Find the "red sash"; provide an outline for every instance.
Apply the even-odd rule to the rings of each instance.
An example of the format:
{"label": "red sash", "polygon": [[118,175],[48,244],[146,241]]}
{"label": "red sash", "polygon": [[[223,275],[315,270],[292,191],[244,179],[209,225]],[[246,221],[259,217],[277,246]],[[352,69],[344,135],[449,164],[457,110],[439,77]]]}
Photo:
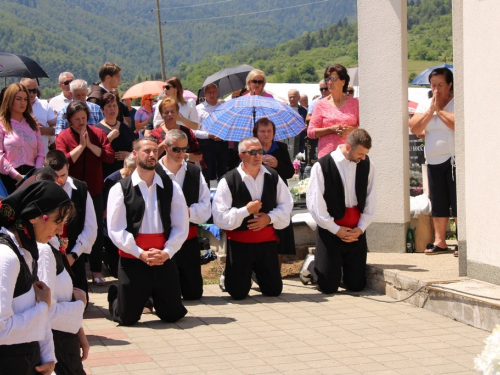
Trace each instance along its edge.
{"label": "red sash", "polygon": [[[163,249],[165,244],[166,240],[164,233],[157,234],[139,234],[135,239],[136,245],[146,251],[152,248],[159,249]],[[119,249],[119,255],[125,258],[137,258],[134,256]]]}
{"label": "red sash", "polygon": [[273,241],[277,241],[277,236],[274,227],[269,225],[258,231],[248,230],[240,231],[236,230],[230,231],[226,231],[226,235],[228,239],[239,242],[246,243],[259,243]]}
{"label": "red sash", "polygon": [[360,216],[360,211],[358,207],[359,206],[353,206],[355,207],[345,209],[345,214],[343,218],[342,219],[334,220],[334,221],[337,225],[346,227],[351,228],[355,228],[358,224]]}
{"label": "red sash", "polygon": [[189,228],[189,232],[186,240],[193,239],[191,238],[197,237],[198,233],[198,230],[197,225],[190,225]]}

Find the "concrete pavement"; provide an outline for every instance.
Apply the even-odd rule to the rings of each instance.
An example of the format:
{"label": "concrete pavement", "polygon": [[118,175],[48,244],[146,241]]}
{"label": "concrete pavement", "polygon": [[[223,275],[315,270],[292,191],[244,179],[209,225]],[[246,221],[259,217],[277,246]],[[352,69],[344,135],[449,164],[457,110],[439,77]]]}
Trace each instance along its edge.
{"label": "concrete pavement", "polygon": [[176,324],[165,324],[154,315],[144,315],[139,323],[132,327],[121,327],[109,320],[106,297],[107,287],[93,287],[90,296],[91,303],[85,314],[84,325],[91,347],[89,358],[84,364],[88,374],[255,374],[266,373],[323,374],[455,374],[473,374],[473,359],[483,348],[488,332],[466,325],[430,311],[369,291],[352,294],[341,293],[327,296],[310,286],[304,287],[298,279],[284,279],[284,293],[278,298],[264,297],[254,288],[246,300],[234,301],[216,285],[205,286],[203,298],[199,301],[184,303],[190,313]]}

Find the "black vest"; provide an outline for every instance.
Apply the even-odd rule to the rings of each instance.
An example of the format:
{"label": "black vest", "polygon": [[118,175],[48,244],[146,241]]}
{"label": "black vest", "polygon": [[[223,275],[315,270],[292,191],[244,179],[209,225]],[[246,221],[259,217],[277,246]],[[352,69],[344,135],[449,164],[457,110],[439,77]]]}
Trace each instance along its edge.
{"label": "black vest", "polygon": [[50,244],[49,245],[50,247],[54,256],[56,263],[56,276],[60,274],[64,271],[65,266],[64,265],[63,256],[64,256],[60,251],[56,249]]}
{"label": "black vest", "polygon": [[[246,204],[253,200],[250,193],[242,179],[240,174],[237,169],[233,169],[225,175],[225,178],[232,195],[232,207],[240,208],[246,206]],[[273,168],[265,167],[271,174],[265,173],[264,176],[264,182],[261,200],[262,204],[262,209],[258,212],[266,213],[266,214],[273,210],[277,205],[276,196],[277,198],[277,186],[280,178],[277,172]],[[240,227],[234,230],[248,230],[248,220],[253,219],[253,215],[250,215],[244,219]]]}
{"label": "black vest", "polygon": [[72,189],[72,193],[71,200],[74,204],[76,210],[76,214],[72,221],[67,225],[68,246],[66,251],[69,253],[74,248],[77,239],[83,230],[85,222],[86,214],[87,193],[88,191],[87,184],[77,179],[73,178],[73,182],[77,189],[76,190]]}
{"label": "black vest", "polygon": [[[324,178],[325,191],[323,196],[325,200],[329,214],[336,220],[344,218],[345,212],[345,193],[343,183],[337,166],[330,153],[328,154],[318,160],[322,170]],[[355,188],[356,195],[360,212],[363,213],[366,201],[368,181],[368,177],[370,168],[370,162],[367,155],[366,159],[359,162],[356,167]]]}
{"label": "black vest", "polygon": [[20,265],[20,270],[16,282],[14,290],[13,298],[20,296],[30,291],[34,282],[38,280],[37,271],[37,262],[33,260],[33,264],[32,266],[33,272],[31,272],[27,264],[25,258],[21,254],[19,250],[10,237],[6,234],[0,233],[0,243],[7,246],[12,249],[16,255],[19,261]]}
{"label": "black vest", "polygon": [[[131,179],[131,175],[119,181],[120,182],[124,196],[124,202],[126,210],[127,228],[125,229],[135,237],[139,234],[139,230],[141,226],[145,210],[145,203],[138,185],[133,186]],[[164,231],[165,238],[168,239],[171,231],[171,223],[170,214],[173,191],[172,181],[164,174],[159,174],[164,186],[163,188],[156,184],[158,204],[160,216]]]}

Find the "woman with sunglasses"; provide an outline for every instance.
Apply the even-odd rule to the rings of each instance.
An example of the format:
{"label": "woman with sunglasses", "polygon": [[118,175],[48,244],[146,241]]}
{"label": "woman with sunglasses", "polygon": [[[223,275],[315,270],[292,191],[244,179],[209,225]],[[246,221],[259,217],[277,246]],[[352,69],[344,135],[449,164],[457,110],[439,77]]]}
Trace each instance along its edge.
{"label": "woman with sunglasses", "polygon": [[[176,77],[170,77],[165,81],[164,92],[168,98],[175,99],[179,106],[177,120],[177,125],[182,125],[190,129],[197,130],[200,122],[196,106],[196,102],[192,99],[185,100],[183,96],[183,87],[181,81]],[[155,112],[153,122],[154,128],[158,127],[163,122],[161,114],[157,111]]]}
{"label": "woman with sunglasses", "polygon": [[[174,129],[178,129],[184,132],[188,139],[188,150],[186,150],[186,161],[195,162],[202,162],[203,156],[199,144],[192,130],[182,125],[178,125],[179,105],[175,99],[171,98],[165,98],[160,104],[157,111],[160,115],[163,121],[157,128],[151,131],[150,136],[156,139],[159,145],[158,152],[159,158],[164,154],[167,146],[165,143],[165,138],[168,131]],[[179,152],[182,150],[174,150],[174,152]]]}
{"label": "woman with sunglasses", "polygon": [[358,100],[346,95],[347,90],[350,78],[345,67],[339,64],[335,64],[326,68],[324,75],[325,82],[328,86],[330,95],[323,99],[318,101],[314,109],[307,132],[308,137],[314,139],[319,138],[318,145],[318,158],[328,154],[336,149],[338,145],[345,143],[348,135],[359,126],[359,104]]}
{"label": "woman with sunglasses", "polygon": [[29,98],[29,93],[26,87],[19,83],[12,83],[7,89],[4,94],[4,98],[0,108],[0,177],[8,193],[11,194],[15,190],[17,182],[23,179],[26,174],[32,169],[42,167],[45,157],[45,151],[40,131],[36,122],[31,114],[32,110]]}
{"label": "woman with sunglasses", "polygon": [[152,94],[147,94],[142,96],[140,104],[142,105],[137,111],[134,117],[135,121],[136,132],[142,131],[143,132],[149,120],[154,114],[155,110],[153,107],[154,99]]}
{"label": "woman with sunglasses", "polygon": [[250,71],[246,79],[246,89],[249,91],[243,96],[252,95],[256,95],[273,98],[273,95],[269,94],[270,93],[265,92],[264,88],[266,84],[266,79],[265,75],[263,71],[258,69],[253,69],[255,70]]}
{"label": "woman with sunglasses", "polygon": [[74,215],[74,206],[65,191],[53,181],[38,181],[18,190],[0,202],[0,283],[1,287],[0,292],[0,373],[5,374],[51,374],[54,369],[55,358],[50,323],[51,291],[48,286],[37,278],[37,269],[40,261],[37,243],[45,244],[54,236],[62,233],[65,221]]}

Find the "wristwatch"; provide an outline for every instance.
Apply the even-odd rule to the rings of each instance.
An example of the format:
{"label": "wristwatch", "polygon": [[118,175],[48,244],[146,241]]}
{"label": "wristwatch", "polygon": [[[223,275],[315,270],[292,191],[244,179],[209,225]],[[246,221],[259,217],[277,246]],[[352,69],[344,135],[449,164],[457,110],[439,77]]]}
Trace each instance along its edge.
{"label": "wristwatch", "polygon": [[76,261],[78,258],[78,254],[74,252],[70,252],[69,255]]}

